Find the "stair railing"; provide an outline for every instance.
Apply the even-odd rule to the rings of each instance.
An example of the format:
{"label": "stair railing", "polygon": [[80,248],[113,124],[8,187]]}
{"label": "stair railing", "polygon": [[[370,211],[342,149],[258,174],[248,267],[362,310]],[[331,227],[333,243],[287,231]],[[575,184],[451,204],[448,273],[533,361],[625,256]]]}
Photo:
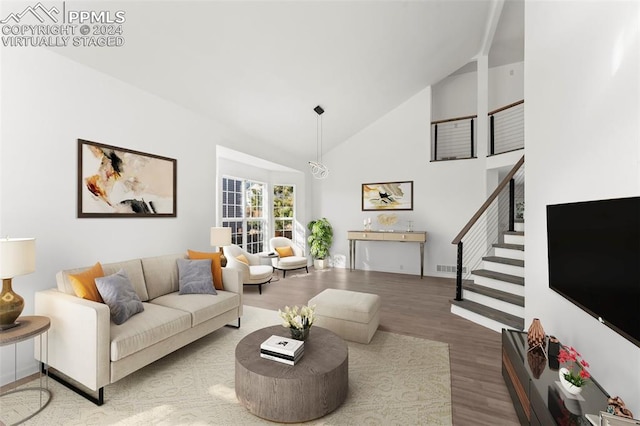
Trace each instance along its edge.
{"label": "stair railing", "polygon": [[488,254],[493,248],[493,244],[500,242],[504,231],[514,231],[518,204],[518,200],[523,203],[524,197],[524,155],[502,180],[492,193],[462,229],[452,242],[457,248],[456,295],[455,300],[459,301],[463,300],[462,296],[463,284],[477,267],[482,262],[482,258]]}

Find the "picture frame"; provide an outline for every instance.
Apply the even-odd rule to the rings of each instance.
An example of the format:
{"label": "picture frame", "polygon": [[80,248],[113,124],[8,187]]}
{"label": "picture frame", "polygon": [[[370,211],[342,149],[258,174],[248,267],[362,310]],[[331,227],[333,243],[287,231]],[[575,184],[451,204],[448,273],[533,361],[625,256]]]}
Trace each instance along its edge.
{"label": "picture frame", "polygon": [[395,211],[406,210],[413,210],[413,181],[399,181],[397,182],[367,183],[363,183],[361,189],[362,211],[383,211],[391,210]]}
{"label": "picture frame", "polygon": [[77,191],[77,218],[124,218],[177,217],[177,160],[170,158],[86,140],[78,138],[77,149],[78,162]]}

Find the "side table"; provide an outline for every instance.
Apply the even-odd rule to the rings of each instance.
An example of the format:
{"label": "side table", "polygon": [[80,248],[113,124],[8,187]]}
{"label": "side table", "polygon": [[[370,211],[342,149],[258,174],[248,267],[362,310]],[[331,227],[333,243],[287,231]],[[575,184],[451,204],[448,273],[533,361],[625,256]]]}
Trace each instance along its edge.
{"label": "side table", "polygon": [[[277,252],[261,252],[257,254],[260,258],[262,264],[266,265],[273,266],[273,262],[272,260],[279,257],[279,256]],[[275,279],[272,279],[271,282],[276,282],[280,280],[280,279],[277,275],[277,273],[278,269],[274,268],[274,273]]]}
{"label": "side table", "polygon": [[[0,332],[0,346],[14,345],[14,382],[17,382],[17,344],[28,339],[39,337],[40,341],[40,360],[45,359],[48,361],[48,331],[50,327],[50,318],[43,316],[24,316],[17,319],[19,326]],[[20,424],[30,419],[40,412],[48,405],[52,398],[52,394],[48,387],[48,366],[45,370],[46,374],[45,386],[43,386],[43,368],[38,368],[39,374],[39,387],[30,387],[10,390],[1,394],[0,398],[11,394],[29,391],[35,391],[39,392],[40,398],[40,406],[38,410],[13,424]],[[43,335],[47,333],[45,341],[45,345],[43,345]],[[45,348],[45,357],[43,358],[43,348]],[[42,401],[44,396],[47,401]]]}

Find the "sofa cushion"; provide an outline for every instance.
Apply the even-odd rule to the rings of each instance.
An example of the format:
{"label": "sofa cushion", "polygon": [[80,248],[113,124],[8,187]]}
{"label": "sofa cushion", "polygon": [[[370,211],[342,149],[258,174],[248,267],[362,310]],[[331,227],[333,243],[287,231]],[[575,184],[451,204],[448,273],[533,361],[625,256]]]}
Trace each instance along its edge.
{"label": "sofa cushion", "polygon": [[152,303],[143,303],[144,311],[130,318],[125,324],[119,325],[111,323],[110,330],[111,339],[110,346],[110,353],[111,361],[117,361],[186,330],[190,328],[191,318],[189,312],[169,308]]}
{"label": "sofa cushion", "polygon": [[99,277],[95,279],[96,285],[104,301],[109,307],[111,320],[116,324],[122,324],[134,315],[143,311],[144,309],[143,305],[135,291],[125,271],[122,269],[115,274],[103,277]]}
{"label": "sofa cushion", "polygon": [[111,275],[117,273],[121,268],[125,271],[132,285],[141,301],[147,301],[149,298],[146,287],[145,279],[140,259],[133,259],[133,260],[104,264],[102,266],[105,275]]}
{"label": "sofa cushion", "polygon": [[[127,261],[105,264],[101,264],[104,275],[111,275],[117,272],[121,269],[125,270],[133,286],[141,301],[147,301],[149,298],[146,287],[141,261],[137,259]],[[67,294],[76,295],[70,280],[70,275],[82,273],[88,269],[88,267],[83,267],[60,271],[56,275],[56,279],[58,290]]]}
{"label": "sofa cushion", "polygon": [[216,295],[181,295],[175,293],[159,297],[153,300],[151,304],[177,309],[191,314],[191,327],[195,326],[223,313],[239,306],[240,300],[240,296],[236,293],[225,291],[218,291]]}
{"label": "sofa cushion", "polygon": [[163,295],[179,291],[179,281],[178,274],[177,259],[186,259],[186,254],[174,254],[145,258],[141,259],[143,269],[149,297],[151,300]]}
{"label": "sofa cushion", "polygon": [[71,284],[76,295],[81,298],[98,302],[103,303],[103,299],[97,289],[95,279],[99,277],[103,277],[104,273],[101,265],[98,261],[94,266],[82,272],[75,274],[69,274],[68,276]]}
{"label": "sofa cushion", "polygon": [[217,294],[213,284],[213,279],[211,271],[211,260],[207,259],[197,260],[177,259],[179,275],[179,294]]}
{"label": "sofa cushion", "polygon": [[211,268],[214,286],[218,290],[224,290],[223,280],[222,275],[221,256],[221,252],[199,252],[191,250],[188,250],[188,255],[189,259],[211,259]]}

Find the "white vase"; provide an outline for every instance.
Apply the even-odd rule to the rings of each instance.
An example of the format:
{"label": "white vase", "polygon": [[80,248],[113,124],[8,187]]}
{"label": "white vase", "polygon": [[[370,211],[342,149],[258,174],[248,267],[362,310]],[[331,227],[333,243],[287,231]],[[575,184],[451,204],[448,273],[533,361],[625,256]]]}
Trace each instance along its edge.
{"label": "white vase", "polygon": [[319,270],[325,269],[328,268],[329,264],[328,263],[328,259],[314,259],[313,263],[314,265],[314,269]]}
{"label": "white vase", "polygon": [[566,374],[570,373],[568,369],[563,367],[564,368],[560,368],[558,372],[559,376],[560,382],[565,390],[569,393],[573,395],[577,395],[581,393],[582,391],[582,387],[579,387],[574,385],[570,382],[565,379],[565,374]]}

